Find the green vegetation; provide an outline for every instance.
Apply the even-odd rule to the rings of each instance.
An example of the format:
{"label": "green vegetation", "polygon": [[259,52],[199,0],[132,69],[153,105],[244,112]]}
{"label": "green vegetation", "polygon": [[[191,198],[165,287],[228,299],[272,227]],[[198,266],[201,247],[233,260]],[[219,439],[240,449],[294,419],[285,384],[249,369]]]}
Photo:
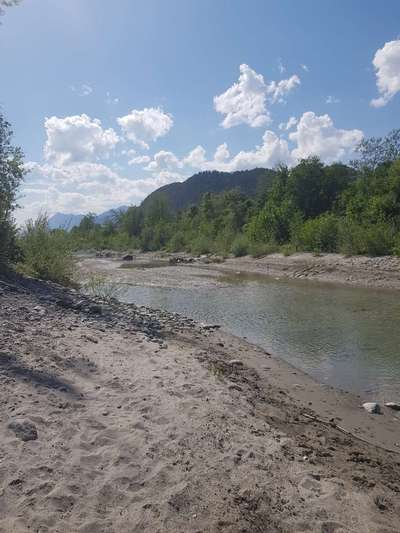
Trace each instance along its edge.
{"label": "green vegetation", "polygon": [[52,281],[68,285],[72,282],[74,268],[71,243],[72,244],[71,240],[68,234],[62,230],[49,230],[47,216],[41,215],[34,221],[28,221],[19,236],[18,242],[21,252],[22,260],[18,265],[19,270],[26,274],[43,279]]}
{"label": "green vegetation", "polygon": [[[337,163],[325,165],[316,157],[305,159],[292,168],[281,166],[273,171],[257,169],[248,173],[235,173],[233,182],[241,186],[230,190],[227,173],[203,173],[207,183],[221,179],[224,183],[209,187],[217,193],[206,192],[197,203],[178,210],[170,201],[170,189],[165,187],[153,194],[139,207],[132,206],[125,212],[116,212],[114,217],[103,224],[96,224],[94,215],[87,214],[78,226],[69,231],[49,229],[47,216],[42,215],[17,232],[12,215],[16,207],[17,190],[25,174],[22,151],[11,144],[12,133],[9,123],[0,115],[0,269],[4,270],[15,263],[20,271],[41,278],[69,284],[73,277],[73,252],[80,250],[126,250],[141,249],[145,251],[164,250],[174,252],[186,251],[195,254],[210,254],[242,256],[249,254],[256,257],[279,251],[288,256],[296,251],[307,251],[315,253],[334,252],[373,255],[400,254],[400,130],[396,130],[384,138],[363,140],[358,149],[359,158],[348,165]],[[179,202],[185,202],[189,198],[200,194],[199,174],[188,180]],[[90,280],[87,291],[111,290],[100,280]],[[243,182],[247,175],[252,183],[247,189]]]}
{"label": "green vegetation", "polygon": [[257,173],[257,192],[250,196],[237,188],[214,194],[206,192],[198,203],[177,211],[171,205],[168,194],[162,190],[150,196],[141,207],[132,207],[112,221],[102,226],[97,225],[87,217],[70,234],[76,248],[103,248],[118,249],[139,248],[146,251],[162,249],[175,252],[186,251],[195,254],[211,253],[240,256],[250,254],[257,257],[278,251],[288,255],[296,251],[307,251],[316,253],[333,252],[374,255],[400,254],[400,130],[396,130],[384,138],[364,140],[359,147],[359,159],[348,165],[337,163],[325,165],[316,157],[307,158],[292,168],[282,166],[273,171],[265,171],[264,182],[258,168]]}
{"label": "green vegetation", "polygon": [[16,229],[13,217],[13,213],[17,205],[17,190],[24,177],[23,154],[21,149],[12,145],[12,139],[13,133],[10,125],[0,113],[0,272],[5,270],[8,266],[10,262],[16,260],[18,256],[18,248],[16,244]]}

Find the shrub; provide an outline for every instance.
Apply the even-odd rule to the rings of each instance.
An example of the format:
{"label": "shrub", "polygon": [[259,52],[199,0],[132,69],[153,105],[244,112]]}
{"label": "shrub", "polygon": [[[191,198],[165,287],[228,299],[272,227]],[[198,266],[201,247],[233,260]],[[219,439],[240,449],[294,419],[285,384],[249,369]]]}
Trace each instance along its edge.
{"label": "shrub", "polygon": [[186,244],[185,236],[184,236],[183,232],[179,231],[178,231],[173,234],[168,243],[167,246],[168,251],[173,252],[180,252],[184,250],[185,250]]}
{"label": "shrub", "polygon": [[269,242],[269,243],[254,242],[249,245],[249,252],[252,257],[256,258],[260,258],[267,255],[278,252],[279,250],[279,246],[274,243]]}
{"label": "shrub", "polygon": [[206,236],[201,235],[197,237],[196,237],[191,244],[190,248],[192,253],[198,255],[207,254],[212,252],[213,250],[213,242],[211,239],[206,237]]}
{"label": "shrub", "polygon": [[82,286],[84,292],[91,296],[95,296],[100,297],[105,300],[111,300],[117,297],[120,288],[118,284],[108,279],[100,274],[91,274],[83,281]]}
{"label": "shrub", "polygon": [[314,252],[334,252],[337,250],[338,234],[338,219],[334,214],[327,213],[313,219],[308,220],[302,224],[293,240],[304,250]]}
{"label": "shrub", "polygon": [[340,226],[339,243],[339,251],[347,255],[361,255],[378,256],[391,254],[396,247],[395,233],[392,227],[388,224],[382,223],[363,225],[344,219]]}
{"label": "shrub", "polygon": [[232,254],[236,257],[246,256],[249,252],[249,243],[248,238],[244,235],[238,235],[234,240],[232,244],[231,249]]}
{"label": "shrub", "polygon": [[39,278],[56,282],[67,285],[72,283],[74,268],[72,253],[69,236],[64,230],[50,230],[48,226],[48,218],[44,215],[39,215],[35,221],[29,220],[21,233],[19,240],[19,244],[22,254],[22,263],[19,264],[19,269],[25,273]]}

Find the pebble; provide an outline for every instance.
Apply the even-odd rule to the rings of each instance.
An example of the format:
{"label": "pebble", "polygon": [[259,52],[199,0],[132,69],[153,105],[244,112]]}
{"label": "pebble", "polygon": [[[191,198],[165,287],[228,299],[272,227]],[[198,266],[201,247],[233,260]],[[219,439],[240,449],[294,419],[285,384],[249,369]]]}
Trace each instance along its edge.
{"label": "pebble", "polygon": [[228,362],[229,365],[234,366],[243,366],[243,362],[241,360],[237,359],[233,359]]}

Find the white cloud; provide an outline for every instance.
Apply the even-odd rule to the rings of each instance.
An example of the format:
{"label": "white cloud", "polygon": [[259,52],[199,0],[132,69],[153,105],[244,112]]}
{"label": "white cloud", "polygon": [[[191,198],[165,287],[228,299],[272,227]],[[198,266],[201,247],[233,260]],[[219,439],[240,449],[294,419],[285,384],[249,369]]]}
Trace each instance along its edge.
{"label": "white cloud", "polygon": [[266,87],[263,76],[257,73],[246,64],[240,65],[240,74],[238,82],[233,84],[229,89],[220,95],[214,97],[214,104],[216,111],[226,116],[222,122],[223,128],[229,128],[244,123],[252,127],[259,127],[271,122],[270,115],[266,108]]}
{"label": "white cloud", "polygon": [[167,134],[173,125],[173,119],[171,115],[166,113],[160,108],[145,108],[142,110],[132,110],[128,115],[117,118],[117,122],[121,127],[124,134],[127,139],[137,144],[143,148],[149,149],[149,142],[154,142],[159,138]]}
{"label": "white cloud", "polygon": [[374,107],[383,107],[394,97],[396,93],[400,91],[400,40],[386,42],[383,48],[377,50],[374,57],[373,64],[376,72],[378,93],[380,93],[381,97],[371,100],[370,104]]}
{"label": "white cloud", "polygon": [[119,102],[119,98],[115,97],[114,97],[109,93],[111,92],[106,92],[106,103],[110,105],[113,104],[118,104]]}
{"label": "white cloud", "polygon": [[231,157],[226,143],[218,146],[212,159],[207,159],[206,150],[200,144],[181,159],[171,152],[162,151],[157,153],[145,169],[157,176],[164,172],[175,178],[183,179],[197,171],[214,170],[230,172],[258,167],[271,168],[281,163],[289,165],[293,165],[300,159],[315,155],[319,156],[325,163],[346,159],[350,156],[363,137],[363,133],[359,129],[347,130],[335,128],[331,118],[327,115],[318,116],[312,112],[305,112],[298,122],[295,117],[290,117],[287,123],[282,123],[282,129],[288,130],[296,126],[296,130],[289,134],[289,141],[276,135],[273,131],[265,131],[260,145],[249,151],[241,151]]}
{"label": "white cloud", "polygon": [[230,152],[229,152],[227,143],[222,143],[224,144],[219,145],[216,150],[214,156],[214,161],[219,164],[225,162],[230,156]]}
{"label": "white cloud", "polygon": [[285,79],[278,82],[273,81],[269,84],[267,88],[267,92],[271,97],[272,103],[279,102],[284,102],[285,96],[297,86],[301,84],[300,79],[297,75],[292,75],[289,79]]}
{"label": "white cloud", "polygon": [[281,58],[278,58],[278,69],[281,74],[282,74],[286,71],[286,67],[283,65],[282,60]]}
{"label": "white cloud", "polygon": [[284,122],[280,123],[279,125],[279,129],[287,131],[291,129],[297,124],[298,120],[293,116],[291,116],[286,123]]}
{"label": "white cloud", "polygon": [[307,65],[303,64],[300,65],[300,66],[305,72],[309,72],[309,67]]}
{"label": "white cloud", "polygon": [[85,114],[80,115],[70,116],[60,118],[55,116],[45,119],[45,127],[47,138],[44,148],[44,153],[46,160],[50,161],[57,165],[62,165],[77,161],[97,160],[108,156],[118,142],[119,138],[113,129],[103,129],[100,120],[91,118]]}
{"label": "white cloud", "polygon": [[179,167],[180,163],[177,157],[171,152],[162,150],[155,154],[153,160],[147,165],[146,170],[154,171],[163,170],[173,170]]}
{"label": "white cloud", "polygon": [[196,168],[202,168],[202,167],[206,161],[206,152],[204,148],[200,145],[198,145],[182,160],[183,166],[187,165]]}
{"label": "white cloud", "polygon": [[336,98],[335,96],[329,95],[328,95],[326,99],[326,103],[329,104],[336,104],[340,103],[340,99]]}
{"label": "white cloud", "polygon": [[150,157],[146,155],[142,155],[144,156],[137,156],[128,161],[128,165],[132,166],[133,165],[147,164],[148,163],[151,161],[151,157]]}
{"label": "white cloud", "polygon": [[90,95],[93,91],[93,88],[87,84],[83,84],[78,87],[75,86],[71,86],[71,90],[74,92],[75,92],[80,96],[86,96]]}
{"label": "white cloud", "polygon": [[298,145],[292,151],[292,157],[295,159],[305,158],[314,155],[318,156],[326,163],[345,159],[350,156],[363,137],[363,132],[357,129],[347,130],[335,128],[332,120],[328,114],[318,116],[313,112],[309,111],[304,113],[300,119],[295,132],[289,133],[289,139]]}
{"label": "white cloud", "polygon": [[274,103],[278,101],[283,101],[284,97],[300,83],[300,80],[296,74],[286,80],[282,80],[278,82],[272,81],[267,85],[262,75],[257,73],[246,64],[240,65],[240,74],[238,82],[234,83],[229,89],[220,95],[214,97],[214,104],[216,111],[226,116],[221,123],[224,128],[229,128],[242,124],[247,124],[252,127],[261,127],[271,122],[270,112],[267,108],[267,103]]}
{"label": "white cloud", "polygon": [[59,167],[47,163],[42,165],[32,162],[26,165],[31,170],[21,191],[22,195],[21,201],[22,209],[17,212],[18,223],[24,222],[27,218],[37,216],[38,212],[45,211],[50,215],[56,212],[73,213],[101,212],[121,205],[136,204],[142,200],[152,191],[161,186],[184,178],[178,173],[163,171],[156,176],[150,176],[143,179],[131,179],[121,175],[103,164],[86,162],[74,163]]}

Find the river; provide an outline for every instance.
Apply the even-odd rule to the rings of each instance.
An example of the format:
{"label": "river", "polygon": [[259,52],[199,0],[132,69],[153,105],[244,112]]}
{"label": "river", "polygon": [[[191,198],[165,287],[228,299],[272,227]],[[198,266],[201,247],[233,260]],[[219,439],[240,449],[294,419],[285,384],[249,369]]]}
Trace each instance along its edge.
{"label": "river", "polygon": [[120,286],[119,298],[123,301],[177,312],[201,322],[221,324],[225,330],[260,346],[282,358],[316,378],[320,382],[382,400],[400,400],[400,299],[397,292],[356,288],[303,281],[276,280],[242,275],[220,278],[220,285],[185,287],[166,287],[124,284]]}

